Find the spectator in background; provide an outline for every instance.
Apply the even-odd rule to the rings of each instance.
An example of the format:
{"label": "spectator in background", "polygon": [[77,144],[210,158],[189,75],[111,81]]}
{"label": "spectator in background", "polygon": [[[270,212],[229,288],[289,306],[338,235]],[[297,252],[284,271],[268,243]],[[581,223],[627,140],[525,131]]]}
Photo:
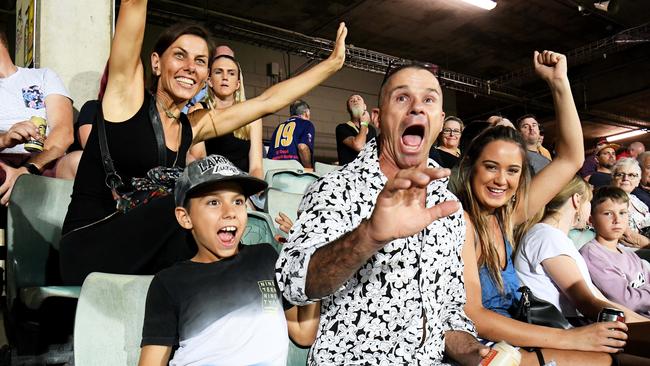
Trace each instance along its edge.
{"label": "spectator in background", "polygon": [[641,169],[641,177],[639,185],[632,193],[636,196],[650,208],[650,152],[643,152],[636,158],[639,164]]}
{"label": "spectator in background", "polygon": [[336,128],[336,136],[337,150],[339,165],[344,165],[352,161],[356,158],[367,142],[376,137],[376,132],[374,126],[369,126],[370,119],[364,99],[359,95],[356,94],[349,97],[346,104],[347,110],[350,116],[350,121],[340,124]]}
{"label": "spectator in background", "polygon": [[[645,248],[650,246],[650,239],[643,235],[645,231],[650,225],[650,209],[638,198],[631,193],[639,184],[641,174],[641,170],[637,161],[631,158],[623,158],[617,162],[612,168],[612,180],[611,185],[622,189],[629,197],[629,205],[628,209],[629,215],[629,227],[626,229],[621,241],[631,248]],[[636,253],[645,258],[648,258],[648,251]]]}
{"label": "spectator in background", "polygon": [[[200,159],[213,154],[221,155],[225,157],[241,170],[246,172],[255,177],[263,179],[263,147],[262,140],[263,128],[261,119],[256,119],[250,123],[230,133],[195,144],[190,150],[189,159]],[[210,66],[210,75],[207,81],[208,85],[208,91],[205,99],[190,109],[191,113],[202,108],[221,110],[246,100],[242,72],[240,65],[233,56],[222,54],[213,59]],[[223,51],[226,46],[221,46]]]}
{"label": "spectator in background", "polygon": [[596,238],[582,247],[580,251],[585,260],[594,284],[610,299],[624,305],[645,316],[650,318],[650,273],[639,257],[630,252],[620,248],[619,243],[628,227],[628,208],[630,195],[617,187],[604,187],[596,190],[591,209],[591,222],[596,232]]}
{"label": "spectator in background", "polygon": [[291,117],[284,122],[278,125],[273,133],[270,141],[270,145],[267,157],[274,160],[297,160],[302,164],[306,171],[313,171],[314,163],[314,158],[313,154],[315,129],[313,124],[310,120],[311,115],[309,105],[304,100],[297,100],[290,105],[290,113]]}
{"label": "spectator in background", "polygon": [[612,168],[616,162],[616,149],[620,146],[616,144],[606,143],[597,145],[595,156],[597,162],[596,171],[584,178],[595,188],[605,186],[611,184],[612,174]]}
{"label": "spectator in background", "polygon": [[[29,174],[55,176],[61,178],[74,179],[73,162],[64,154],[73,141],[72,102],[60,78],[51,69],[29,69],[15,66],[9,54],[7,35],[0,30],[0,115],[0,204],[7,205],[15,181],[20,175]],[[24,149],[24,143],[31,139],[36,139],[43,143],[42,152],[31,153]],[[33,116],[44,118],[47,123],[47,131],[45,136],[41,136],[35,124],[29,120]]]}
{"label": "spectator in background", "polygon": [[601,138],[597,140],[597,141],[593,150],[591,154],[585,158],[585,161],[579,172],[580,176],[587,181],[589,181],[589,177],[595,172],[597,171],[598,163],[596,153],[599,149],[601,145],[608,145],[606,138]]}
{"label": "spectator in background", "polygon": [[[187,105],[183,109],[182,113],[191,113],[194,109],[193,107],[198,105],[198,103],[204,100],[207,96],[207,91],[210,87],[206,84],[203,88],[201,88],[193,98],[191,98]],[[229,46],[225,45],[220,45],[215,48],[215,58],[222,55],[229,56],[235,58],[234,52]],[[243,86],[243,77],[240,72],[241,82]],[[189,156],[190,161],[194,159],[190,156]]]}
{"label": "spectator in background", "polygon": [[504,126],[508,127],[515,128],[515,127],[510,120],[504,117],[496,115],[492,115],[494,116],[490,116],[487,120],[487,122],[493,126]]}
{"label": "spectator in background", "polygon": [[539,125],[539,129],[540,135],[538,143],[538,150],[540,154],[550,160],[552,160],[552,156],[548,149],[546,149],[543,145],[545,134],[543,125]]}
{"label": "spectator in background", "polygon": [[531,166],[533,175],[537,174],[541,170],[550,163],[550,159],[542,155],[539,148],[540,132],[539,125],[534,115],[530,114],[523,115],[517,121],[517,127],[523,138],[526,144],[528,162]]}
{"label": "spectator in background", "polygon": [[463,121],[459,118],[454,116],[447,116],[444,121],[442,131],[438,138],[438,145],[431,150],[437,150],[437,157],[430,152],[429,157],[437,161],[442,167],[451,169],[456,166],[457,166],[460,161],[461,152],[459,147],[460,141],[464,127]]}
{"label": "spectator in background", "polygon": [[528,286],[536,296],[551,303],[558,309],[575,325],[584,325],[586,318],[596,322],[599,312],[605,307],[622,309],[625,313],[627,322],[647,321],[633,311],[608,301],[593,284],[585,261],[569,238],[568,233],[571,228],[584,229],[588,220],[591,206],[590,202],[592,195],[590,185],[577,175],[546,205],[541,221],[532,226],[524,235],[513,260],[518,275],[523,285]]}
{"label": "spectator in background", "polygon": [[642,153],[646,151],[644,144],[641,142],[632,142],[624,151],[617,155],[617,160],[626,157],[630,157],[635,159]]}

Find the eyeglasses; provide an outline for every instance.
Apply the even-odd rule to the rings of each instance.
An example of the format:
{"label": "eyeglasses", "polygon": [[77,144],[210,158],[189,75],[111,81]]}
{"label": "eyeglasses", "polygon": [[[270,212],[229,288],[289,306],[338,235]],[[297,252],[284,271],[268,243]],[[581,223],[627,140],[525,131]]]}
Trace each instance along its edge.
{"label": "eyeglasses", "polygon": [[462,130],[457,129],[443,128],[442,131],[443,134],[448,135],[461,135]]}
{"label": "eyeglasses", "polygon": [[415,61],[403,60],[390,60],[384,75],[381,85],[383,86],[391,75],[400,70],[407,67],[412,66],[420,67],[429,71],[435,76],[438,77],[438,73],[439,69],[438,65],[433,64],[429,63],[424,63]]}
{"label": "eyeglasses", "polygon": [[618,178],[623,178],[626,176],[631,179],[634,179],[639,177],[639,174],[635,173],[624,173],[618,172],[613,174],[613,177]]}

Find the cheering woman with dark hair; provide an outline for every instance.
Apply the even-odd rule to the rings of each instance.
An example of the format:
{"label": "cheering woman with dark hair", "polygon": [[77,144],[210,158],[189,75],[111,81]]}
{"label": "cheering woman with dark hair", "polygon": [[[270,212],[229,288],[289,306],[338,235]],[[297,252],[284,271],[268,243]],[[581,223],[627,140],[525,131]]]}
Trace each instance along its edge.
{"label": "cheering woman with dark hair", "polygon": [[[166,179],[166,168],[184,168],[186,154],[191,144],[227,134],[264,115],[275,112],[306,93],[342,68],[345,56],[345,37],[348,31],[342,23],[338,30],[335,46],[330,57],[300,75],[273,86],[257,97],[221,110],[199,110],[185,117],[180,111],[198,91],[208,76],[208,68],[213,52],[209,33],[200,26],[179,24],[168,28],[159,38],[151,55],[153,76],[152,97],[145,91],[144,70],[140,57],[146,20],[147,0],[122,0],[109,60],[109,77],[102,104],[107,146],[117,174],[126,185],[134,178]],[[80,162],[71,201],[63,228],[64,235],[60,244],[61,269],[63,281],[68,284],[81,284],[88,273],[95,271],[130,274],[151,274],[177,261],[191,258],[197,249],[175,221],[173,196],[148,197],[147,203],[138,205],[127,211],[116,209],[116,201],[123,203],[121,193],[108,188],[100,144],[103,139],[96,132],[102,128],[93,128]],[[164,167],[157,172],[153,168]]]}

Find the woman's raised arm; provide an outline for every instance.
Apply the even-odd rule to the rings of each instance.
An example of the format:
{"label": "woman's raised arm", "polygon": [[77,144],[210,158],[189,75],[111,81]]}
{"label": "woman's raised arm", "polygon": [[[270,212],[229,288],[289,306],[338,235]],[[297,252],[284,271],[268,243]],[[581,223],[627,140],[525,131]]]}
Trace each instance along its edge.
{"label": "woman's raised arm", "polygon": [[190,115],[194,136],[194,142],[201,141],[231,132],[247,123],[279,110],[305,94],[338,71],[343,65],[345,58],[345,39],[348,31],[343,22],[338,28],[335,46],[329,58],[306,71],[298,75],[273,86],[257,97],[221,110],[198,110]]}
{"label": "woman's raised arm", "polygon": [[123,121],[134,115],[143,103],[144,73],[140,57],[143,41],[147,8],[147,0],[123,0],[121,3],[108,63],[108,80],[102,103],[105,119],[111,121]]}
{"label": "woman's raised arm", "polygon": [[584,162],[584,147],[582,131],[578,114],[572,95],[571,88],[567,74],[567,61],[564,55],[549,51],[540,52],[535,51],[533,60],[536,73],[549,85],[554,104],[559,134],[556,147],[557,155],[553,160],[532,179],[528,199],[518,200],[514,218],[514,224],[519,224],[530,218],[549,202],[575,175]]}

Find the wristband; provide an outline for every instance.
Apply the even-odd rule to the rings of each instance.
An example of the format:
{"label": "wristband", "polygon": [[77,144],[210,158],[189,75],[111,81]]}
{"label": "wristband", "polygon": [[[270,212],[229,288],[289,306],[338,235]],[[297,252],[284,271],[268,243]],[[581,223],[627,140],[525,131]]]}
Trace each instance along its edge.
{"label": "wristband", "polygon": [[369,125],[369,123],[364,121],[362,121],[359,123],[363,126],[368,127]]}
{"label": "wristband", "polygon": [[42,175],[42,173],[38,167],[35,164],[31,163],[26,163],[22,166],[25,167],[30,174],[35,175]]}

